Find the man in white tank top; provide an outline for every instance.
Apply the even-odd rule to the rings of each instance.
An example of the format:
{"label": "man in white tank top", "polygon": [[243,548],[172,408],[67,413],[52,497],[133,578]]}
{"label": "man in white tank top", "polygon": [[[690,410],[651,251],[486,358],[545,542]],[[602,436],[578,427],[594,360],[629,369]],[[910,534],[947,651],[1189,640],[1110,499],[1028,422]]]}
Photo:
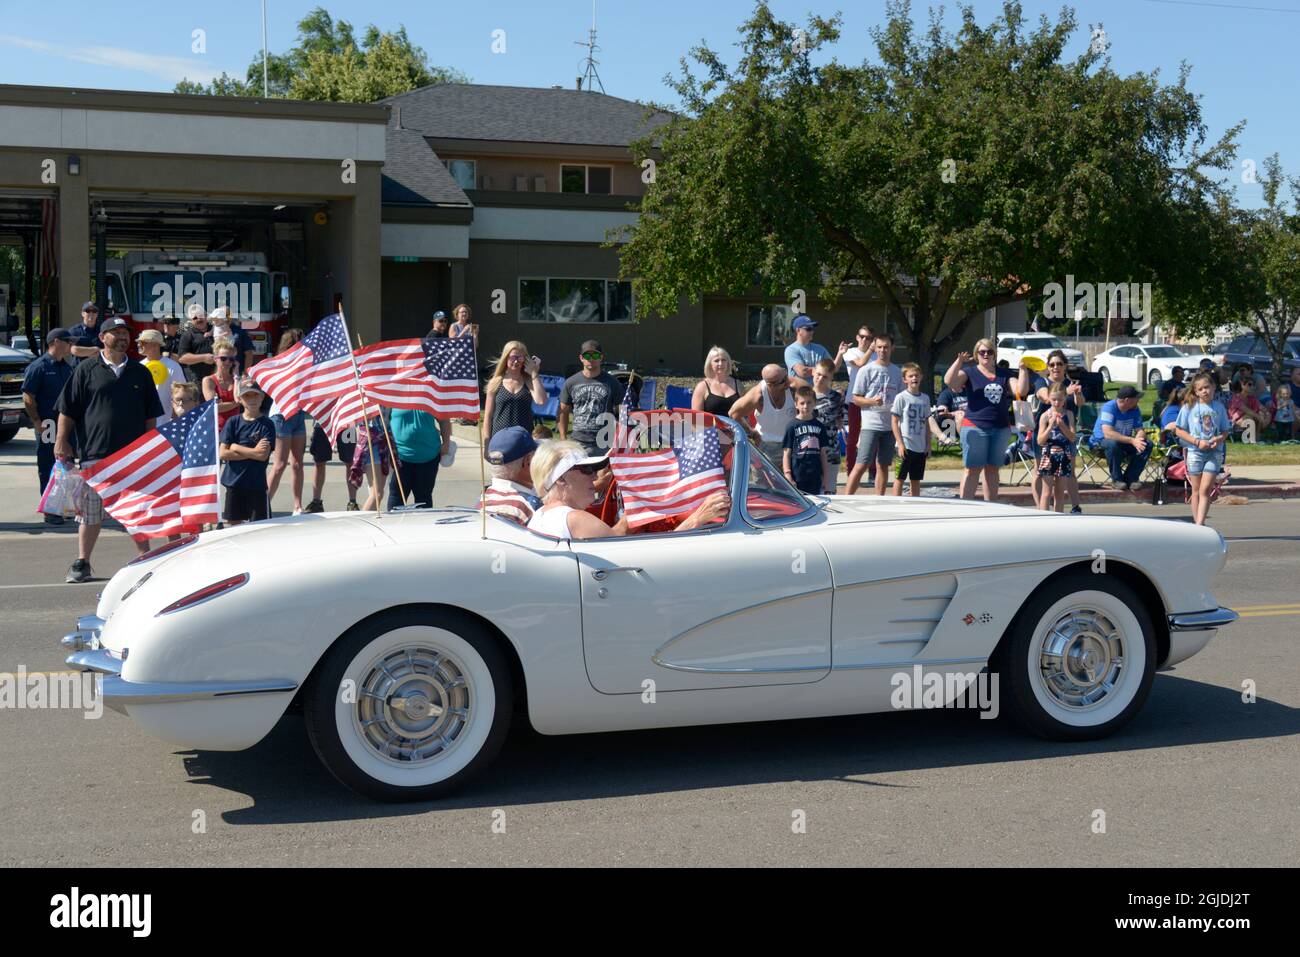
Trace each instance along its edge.
{"label": "man in white tank top", "polygon": [[777,468],[781,468],[783,448],[782,444],[787,426],[796,416],[795,404],[790,394],[788,377],[785,367],[777,364],[769,364],[763,368],[761,381],[749,390],[733,404],[730,414],[732,418],[743,422],[753,412],[757,424],[753,430],[765,455]]}

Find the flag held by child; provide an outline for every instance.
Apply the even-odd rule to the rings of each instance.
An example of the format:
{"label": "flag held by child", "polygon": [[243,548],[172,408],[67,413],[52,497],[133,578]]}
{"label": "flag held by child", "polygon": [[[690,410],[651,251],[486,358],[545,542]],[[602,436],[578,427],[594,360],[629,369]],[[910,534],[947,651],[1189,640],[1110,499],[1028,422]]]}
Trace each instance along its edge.
{"label": "flag held by child", "polygon": [[104,509],[138,541],[177,534],[218,522],[218,480],[216,408],[215,398],[156,428],[119,451],[81,470],[83,478],[103,500]]}

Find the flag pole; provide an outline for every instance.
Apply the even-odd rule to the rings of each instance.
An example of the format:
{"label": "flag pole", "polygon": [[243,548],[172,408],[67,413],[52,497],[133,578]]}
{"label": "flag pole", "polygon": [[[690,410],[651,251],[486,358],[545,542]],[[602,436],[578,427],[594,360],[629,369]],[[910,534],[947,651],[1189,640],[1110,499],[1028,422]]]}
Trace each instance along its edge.
{"label": "flag pole", "polygon": [[[215,447],[216,454],[218,499],[217,506],[217,520],[216,527],[220,528],[223,523],[224,488],[221,482],[221,472],[223,467],[220,456],[220,429],[216,427],[217,418],[215,404],[217,400],[215,396],[213,400],[214,405],[212,413],[214,427]],[[268,503],[268,516],[269,514],[269,501]]]}
{"label": "flag pole", "polygon": [[378,486],[378,472],[375,451],[371,438],[369,421],[370,415],[366,399],[354,353],[350,347],[345,316],[340,302],[338,313],[345,332],[345,341],[349,346],[348,352],[352,367],[362,406],[364,419],[363,424],[366,438],[367,454],[370,460],[372,488],[376,495],[376,511],[377,517],[383,513],[384,490]]}
{"label": "flag pole", "polygon": [[[488,487],[485,472],[485,459],[486,449],[483,444],[482,435],[482,421],[484,412],[485,396],[480,396],[480,406],[478,420],[476,425],[480,438],[480,450],[478,456],[480,473],[481,489],[479,508],[481,515],[481,539],[486,540],[487,534],[486,510],[485,506],[484,495]],[[477,361],[477,337],[472,337],[474,357],[474,370],[475,382],[477,383],[479,372],[479,367]]]}
{"label": "flag pole", "polygon": [[[402,481],[400,477],[400,472],[397,466],[397,458],[387,423],[384,419],[381,411],[379,415],[387,446],[390,453],[390,460],[393,466],[393,472],[404,504],[406,500],[406,492]],[[360,334],[357,335],[359,347],[364,347]]]}

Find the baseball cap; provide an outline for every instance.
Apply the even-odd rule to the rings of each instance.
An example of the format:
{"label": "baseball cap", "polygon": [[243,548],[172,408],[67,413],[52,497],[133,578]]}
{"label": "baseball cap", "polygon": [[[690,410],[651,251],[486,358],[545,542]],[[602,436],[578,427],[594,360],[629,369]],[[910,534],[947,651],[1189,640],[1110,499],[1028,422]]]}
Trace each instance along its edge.
{"label": "baseball cap", "polygon": [[93,312],[98,313],[99,309],[94,301],[86,301],[83,305],[81,309],[82,312]]}
{"label": "baseball cap", "polygon": [[806,315],[799,315],[792,321],[792,328],[796,331],[803,328],[816,328],[818,323]]}
{"label": "baseball cap", "polygon": [[441,310],[438,310],[433,313],[432,321],[446,320],[448,317],[445,311]]}
{"label": "baseball cap", "polygon": [[251,376],[244,376],[239,381],[238,395],[242,396],[250,392],[255,392],[261,394],[266,394]]}
{"label": "baseball cap", "polygon": [[180,320],[179,318],[173,315],[169,315],[161,319],[162,324],[166,325],[179,324]]}
{"label": "baseball cap", "polygon": [[584,456],[576,452],[569,452],[555,464],[548,476],[544,489],[537,490],[539,494],[544,494],[568,471],[577,466],[598,464],[607,461],[608,455]]}
{"label": "baseball cap", "polygon": [[1117,398],[1126,399],[1130,399],[1139,397],[1140,393],[1133,385],[1125,385],[1118,390]]}
{"label": "baseball cap", "polygon": [[496,432],[490,439],[486,458],[489,463],[499,465],[517,461],[536,449],[536,443],[527,430],[520,426],[513,426]]}
{"label": "baseball cap", "polygon": [[580,349],[580,354],[588,352],[599,352],[603,353],[600,343],[594,339],[590,339],[583,342]]}
{"label": "baseball cap", "polygon": [[99,333],[102,334],[120,328],[129,330],[129,325],[123,318],[114,317],[107,320],[99,326]]}
{"label": "baseball cap", "polygon": [[215,307],[210,313],[208,317],[210,320],[221,319],[230,319],[230,312],[229,307],[223,305]]}
{"label": "baseball cap", "polygon": [[46,335],[46,342],[61,340],[71,340],[73,337],[69,329],[61,327],[57,327],[50,330]]}
{"label": "baseball cap", "polygon": [[164,343],[164,338],[160,332],[154,329],[146,329],[138,335],[137,341],[142,343],[147,342],[152,342],[160,345]]}
{"label": "baseball cap", "polygon": [[200,303],[194,302],[187,307],[186,312],[187,318],[192,320],[198,318],[206,318],[206,314],[203,307]]}

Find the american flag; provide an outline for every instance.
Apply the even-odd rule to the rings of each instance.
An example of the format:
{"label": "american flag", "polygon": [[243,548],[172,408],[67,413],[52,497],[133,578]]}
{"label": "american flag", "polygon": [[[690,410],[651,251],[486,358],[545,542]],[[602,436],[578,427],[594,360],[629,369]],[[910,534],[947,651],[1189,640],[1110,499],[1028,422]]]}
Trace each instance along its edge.
{"label": "american flag", "polygon": [[[414,338],[376,343],[357,350],[355,355],[362,388],[372,416],[376,406],[423,410],[440,419],[461,418],[477,419],[480,406],[472,336],[453,339],[423,340]],[[355,389],[339,398],[335,406],[312,413],[319,420],[324,421],[327,432],[333,437],[346,426],[362,421],[366,416],[361,397]]]}
{"label": "american flag", "polygon": [[103,500],[104,507],[137,541],[176,534],[218,521],[218,480],[216,406],[215,398],[152,430],[119,451],[83,469],[82,476]]}
{"label": "american flag", "polygon": [[42,222],[40,239],[37,247],[38,273],[41,277],[50,277],[58,273],[56,246],[57,209],[54,198],[41,199],[41,210]]}
{"label": "american flag", "polygon": [[638,527],[666,517],[685,514],[694,510],[708,495],[726,488],[718,430],[712,427],[697,431],[684,439],[682,444],[654,452],[611,453],[610,464],[623,499],[624,511],[629,527]]}
{"label": "american flag", "polygon": [[318,422],[323,420],[326,407],[350,392],[355,394],[357,388],[347,330],[341,314],[333,314],[322,319],[304,339],[286,352],[258,363],[250,371],[256,382],[274,399],[277,412],[287,418],[306,408]]}

